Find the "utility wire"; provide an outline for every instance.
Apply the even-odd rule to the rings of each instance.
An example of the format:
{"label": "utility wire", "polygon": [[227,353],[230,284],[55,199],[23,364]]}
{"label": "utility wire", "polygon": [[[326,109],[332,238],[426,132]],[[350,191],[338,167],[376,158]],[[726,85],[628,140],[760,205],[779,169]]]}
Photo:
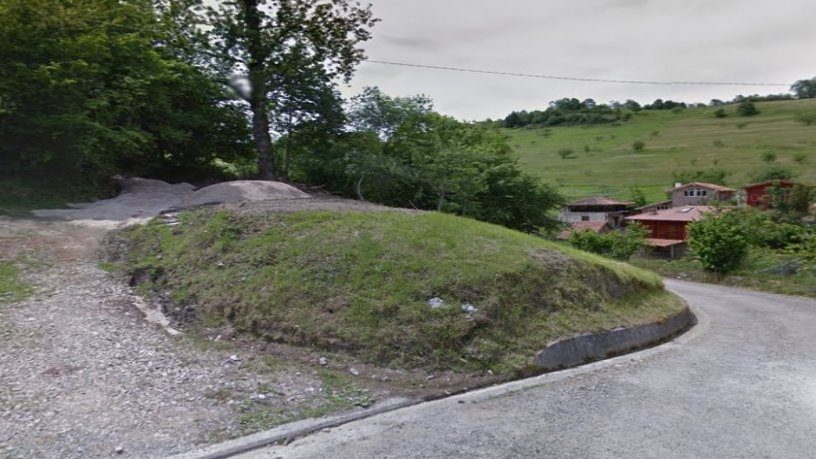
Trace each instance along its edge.
{"label": "utility wire", "polygon": [[433,65],[427,65],[367,59],[365,62],[375,64],[418,68],[482,74],[487,74],[531,78],[599,83],[631,84],[642,85],[686,85],[709,86],[790,86],[784,83],[757,83],[735,82],[714,82],[692,81],[656,81],[634,80],[625,80],[594,78],[588,78],[525,73],[496,71]]}

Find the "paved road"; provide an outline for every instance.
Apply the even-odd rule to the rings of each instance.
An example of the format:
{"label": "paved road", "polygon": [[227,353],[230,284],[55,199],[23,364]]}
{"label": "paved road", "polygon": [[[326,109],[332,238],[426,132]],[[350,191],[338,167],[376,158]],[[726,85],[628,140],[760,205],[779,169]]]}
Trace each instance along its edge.
{"label": "paved road", "polygon": [[816,301],[687,282],[668,281],[666,285],[700,310],[701,324],[678,340],[644,352],[504,386],[398,410],[302,438],[286,446],[275,447],[242,455],[243,459],[274,458],[410,458],[621,457],[769,457],[792,458],[816,457]]}

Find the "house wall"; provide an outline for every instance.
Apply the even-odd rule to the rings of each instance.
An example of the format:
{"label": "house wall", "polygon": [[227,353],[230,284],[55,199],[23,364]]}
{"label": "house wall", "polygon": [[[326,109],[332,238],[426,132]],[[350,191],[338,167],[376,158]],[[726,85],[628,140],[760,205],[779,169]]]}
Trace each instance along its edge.
{"label": "house wall", "polygon": [[[753,207],[761,207],[767,209],[768,205],[765,201],[765,197],[768,189],[774,185],[769,184],[767,185],[763,185],[747,188],[746,189],[746,205]],[[792,185],[780,184],[778,186],[786,188],[792,188]]]}
{"label": "house wall", "polygon": [[663,239],[686,240],[686,228],[687,222],[667,221],[638,221],[642,224],[649,230],[649,238]]}
{"label": "house wall", "polygon": [[691,187],[672,191],[672,207],[681,207],[701,205],[705,205],[715,200],[725,201],[733,198],[733,192],[729,192],[717,191],[701,187]]}
{"label": "house wall", "polygon": [[[605,212],[574,212],[563,208],[559,215],[559,220],[568,223],[573,223],[582,221],[586,221],[607,222],[609,219],[609,213]],[[586,219],[582,218],[586,216]]]}

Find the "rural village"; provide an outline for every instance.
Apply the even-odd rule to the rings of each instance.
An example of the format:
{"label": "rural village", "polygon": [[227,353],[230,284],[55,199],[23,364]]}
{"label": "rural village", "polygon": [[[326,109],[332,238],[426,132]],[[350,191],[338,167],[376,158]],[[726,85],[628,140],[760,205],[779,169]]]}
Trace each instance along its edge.
{"label": "rural village", "polygon": [[816,41],[816,2],[599,0],[595,2],[319,0],[0,0],[0,459],[586,458],[808,458],[816,451],[816,74],[809,56]]}

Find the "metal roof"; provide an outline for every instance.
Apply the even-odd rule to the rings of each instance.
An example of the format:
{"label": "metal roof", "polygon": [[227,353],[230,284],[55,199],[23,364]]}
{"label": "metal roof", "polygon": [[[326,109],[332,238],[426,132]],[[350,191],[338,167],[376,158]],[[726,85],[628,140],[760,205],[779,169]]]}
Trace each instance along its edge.
{"label": "metal roof", "polygon": [[674,221],[687,222],[699,220],[703,217],[703,214],[714,211],[714,207],[708,206],[686,206],[684,207],[678,207],[662,210],[646,212],[626,217],[625,220],[642,221]]}

